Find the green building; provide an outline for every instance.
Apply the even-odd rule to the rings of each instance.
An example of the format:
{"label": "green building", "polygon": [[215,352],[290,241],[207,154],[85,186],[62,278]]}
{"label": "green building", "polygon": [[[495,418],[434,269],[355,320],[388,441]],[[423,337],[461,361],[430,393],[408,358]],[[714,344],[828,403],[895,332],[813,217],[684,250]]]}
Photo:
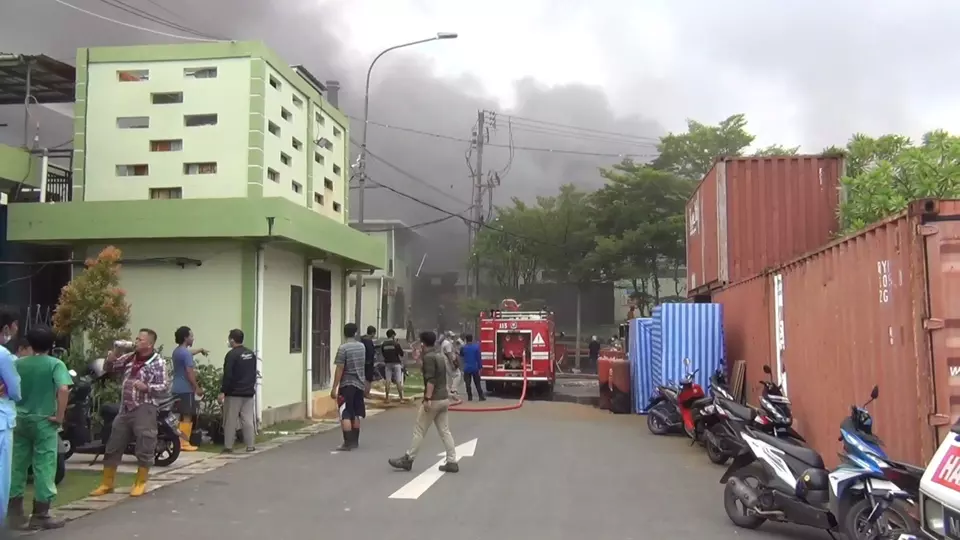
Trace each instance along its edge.
{"label": "green building", "polygon": [[69,247],[75,260],[94,255],[108,244],[123,250],[122,284],[132,305],[132,326],[157,329],[166,350],[172,349],[174,329],[183,324],[193,328],[198,345],[212,350],[210,362],[221,362],[229,329],[242,328],[248,345],[262,358],[259,404],[264,423],[324,413],[331,405],[328,399],[333,354],[341,341],[341,326],[353,316],[346,311],[349,273],[367,274],[385,266],[385,244],[348,226],[349,128],[346,116],[337,109],[336,84],[324,85],[300,66],[288,66],[260,42],[217,43],[91,48],[77,52],[71,195],[68,202],[9,205],[7,240]]}

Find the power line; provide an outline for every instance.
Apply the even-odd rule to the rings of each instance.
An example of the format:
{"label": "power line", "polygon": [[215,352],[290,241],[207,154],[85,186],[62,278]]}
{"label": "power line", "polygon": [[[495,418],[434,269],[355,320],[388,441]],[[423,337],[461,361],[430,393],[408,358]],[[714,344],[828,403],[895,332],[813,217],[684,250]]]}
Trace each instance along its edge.
{"label": "power line", "polygon": [[122,26],[166,37],[189,41],[214,42],[224,41],[223,40],[202,38],[200,37],[186,36],[164,32],[120,21],[85,9],[74,5],[62,0],[53,0],[57,3],[69,8],[99,19]]}
{"label": "power line", "polygon": [[[468,208],[461,212],[456,216],[452,215],[445,216],[445,217],[416,224],[407,226],[392,226],[388,228],[380,229],[362,229],[363,232],[387,232],[397,230],[413,230],[447,221],[456,217],[462,218],[462,215],[471,209]],[[376,184],[380,187],[384,187],[379,184]]]}
{"label": "power line", "polygon": [[541,120],[525,117],[501,113],[497,113],[497,116],[511,119],[518,124],[531,124],[548,127],[552,127],[553,129],[578,131],[592,133],[600,135],[620,137],[631,139],[636,139],[659,143],[661,138],[657,137],[645,136],[588,128],[555,122]]}
{"label": "power line", "polygon": [[616,144],[628,146],[655,148],[657,143],[646,141],[622,139],[607,136],[603,136],[590,133],[582,133],[568,132],[546,128],[529,126],[522,124],[513,124],[511,121],[510,125],[512,129],[522,133],[530,133],[556,137],[569,138],[585,141],[594,141],[603,143]]}
{"label": "power line", "polygon": [[[489,142],[484,145],[489,146],[518,150],[556,154],[601,157],[626,158],[628,157],[639,158],[655,158],[659,155],[655,153],[637,153],[629,152],[617,153],[582,151],[570,149],[558,149],[539,147],[522,146]],[[471,139],[440,134],[407,127],[368,121],[367,124],[383,128],[406,132],[419,135],[464,143],[472,143]]]}
{"label": "power line", "polygon": [[194,29],[169,20],[132,5],[122,0],[99,0],[100,2],[133,15],[139,18],[153,22],[172,29],[186,32],[203,38],[222,39],[215,36],[209,35]]}

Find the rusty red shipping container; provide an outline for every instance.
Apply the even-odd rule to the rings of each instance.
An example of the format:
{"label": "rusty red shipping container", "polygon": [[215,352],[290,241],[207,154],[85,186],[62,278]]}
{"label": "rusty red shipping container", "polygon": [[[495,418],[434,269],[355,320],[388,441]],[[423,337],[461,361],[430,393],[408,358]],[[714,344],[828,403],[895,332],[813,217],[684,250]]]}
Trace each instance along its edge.
{"label": "rusty red shipping container", "polygon": [[[724,304],[726,340],[729,360],[746,359],[751,380],[762,368],[765,343],[769,343],[769,360],[793,403],[797,429],[820,451],[829,466],[837,463],[839,424],[853,405],[865,403],[874,384],[880,386],[880,398],[871,405],[877,431],[892,458],[925,465],[947,428],[960,417],[960,201],[924,201],[912,204],[908,211],[786,264],[759,277],[715,293],[716,300]],[[755,398],[755,380],[750,385]]]}
{"label": "rusty red shipping container", "polygon": [[692,296],[747,279],[820,247],[834,239],[839,227],[837,213],[840,197],[840,179],[844,172],[844,159],[839,157],[808,156],[720,158],[705,176],[686,206],[688,295]]}

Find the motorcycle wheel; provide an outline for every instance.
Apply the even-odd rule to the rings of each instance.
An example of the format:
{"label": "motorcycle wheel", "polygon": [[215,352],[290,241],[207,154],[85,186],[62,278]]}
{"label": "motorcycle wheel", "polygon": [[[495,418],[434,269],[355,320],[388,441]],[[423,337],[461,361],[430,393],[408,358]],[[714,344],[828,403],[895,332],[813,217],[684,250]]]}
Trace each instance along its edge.
{"label": "motorcycle wheel", "polygon": [[725,465],[730,456],[716,445],[712,443],[710,437],[704,437],[706,453],[709,460],[713,463],[719,465]]}
{"label": "motorcycle wheel", "polygon": [[174,463],[178,458],[181,452],[181,442],[178,436],[172,439],[160,440],[158,442],[155,457],[155,465],[165,467]]}
{"label": "motorcycle wheel", "polygon": [[66,470],[66,459],[65,454],[60,454],[58,457],[57,467],[55,475],[55,485],[59,485],[65,476]]}
{"label": "motorcycle wheel", "polygon": [[879,537],[875,532],[864,530],[867,518],[873,509],[868,499],[862,499],[849,508],[843,519],[842,531],[849,540],[872,540],[876,538],[896,538],[901,534],[921,535],[919,525],[910,515],[903,501],[896,501],[884,513],[884,517],[888,520],[892,530]]}
{"label": "motorcycle wheel", "polygon": [[[766,521],[766,518],[748,514],[746,509],[733,492],[732,488],[728,482],[724,489],[723,498],[724,508],[730,520],[739,527],[749,529],[756,529]],[[756,472],[752,472],[753,467],[748,467],[738,471],[735,476],[754,489],[763,484],[761,478]]]}
{"label": "motorcycle wheel", "polygon": [[664,424],[653,412],[661,406],[658,404],[651,409],[647,414],[647,425],[650,432],[655,435],[666,435],[669,431],[669,427]]}

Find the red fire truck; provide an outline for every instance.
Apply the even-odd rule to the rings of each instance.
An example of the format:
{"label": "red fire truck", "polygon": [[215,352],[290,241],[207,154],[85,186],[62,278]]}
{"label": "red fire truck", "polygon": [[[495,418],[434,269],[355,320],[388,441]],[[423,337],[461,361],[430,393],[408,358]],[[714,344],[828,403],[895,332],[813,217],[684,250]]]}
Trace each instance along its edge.
{"label": "red fire truck", "polygon": [[522,311],[515,301],[508,299],[502,302],[500,308],[481,313],[478,325],[482,364],[481,376],[489,392],[496,392],[506,387],[522,387],[524,364],[527,371],[528,392],[534,390],[547,397],[552,397],[556,376],[555,327],[552,313],[544,310],[536,311]]}

